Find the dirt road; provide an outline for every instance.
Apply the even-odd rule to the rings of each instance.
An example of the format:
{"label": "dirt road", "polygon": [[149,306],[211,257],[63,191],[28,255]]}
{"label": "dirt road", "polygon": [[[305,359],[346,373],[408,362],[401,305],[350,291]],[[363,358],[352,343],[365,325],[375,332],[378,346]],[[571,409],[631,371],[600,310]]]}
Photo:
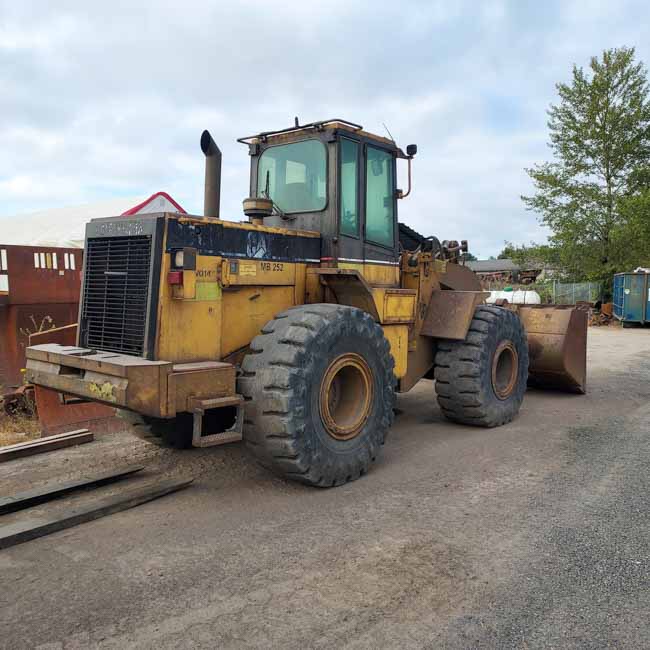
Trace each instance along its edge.
{"label": "dirt road", "polygon": [[508,426],[488,431],[446,424],[435,403],[433,383],[424,381],[415,391],[399,398],[400,415],[385,447],[383,458],[364,479],[335,490],[315,490],[277,480],[255,466],[240,446],[184,452],[160,451],[122,434],[101,437],[93,444],[9,463],[0,469],[1,495],[33,483],[95,467],[144,460],[150,471],[198,477],[191,489],[146,505],[0,552],[0,646],[8,648],[307,648],[649,648],[650,642],[650,331],[603,328],[589,332],[589,394],[585,397],[529,391],[519,418]]}

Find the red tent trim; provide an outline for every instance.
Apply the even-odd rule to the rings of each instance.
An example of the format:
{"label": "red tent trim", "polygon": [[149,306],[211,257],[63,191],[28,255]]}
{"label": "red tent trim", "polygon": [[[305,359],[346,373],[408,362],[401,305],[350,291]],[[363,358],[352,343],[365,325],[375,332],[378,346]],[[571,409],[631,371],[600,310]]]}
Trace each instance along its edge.
{"label": "red tent trim", "polygon": [[144,201],[137,205],[124,212],[123,212],[121,216],[127,216],[136,214],[141,209],[150,202],[154,199],[158,197],[162,197],[166,199],[173,205],[177,208],[178,212],[183,214],[187,214],[180,204],[173,199],[168,193],[161,191],[153,194],[148,198]]}

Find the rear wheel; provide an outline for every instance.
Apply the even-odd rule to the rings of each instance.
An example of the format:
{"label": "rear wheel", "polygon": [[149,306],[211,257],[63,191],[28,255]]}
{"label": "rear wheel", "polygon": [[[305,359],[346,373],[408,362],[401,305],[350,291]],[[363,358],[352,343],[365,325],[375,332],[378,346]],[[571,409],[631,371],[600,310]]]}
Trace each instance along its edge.
{"label": "rear wheel", "polygon": [[301,306],[288,310],[269,322],[251,344],[251,352],[244,360],[238,390],[245,398],[244,440],[260,463],[280,475],[312,485],[325,487],[339,485],[364,475],[377,455],[393,420],[394,392],[393,358],[381,327],[365,312],[352,307],[328,304]]}
{"label": "rear wheel", "polygon": [[465,341],[439,341],[435,362],[436,391],[438,403],[445,417],[456,422],[478,426],[494,427],[511,421],[518,413],[526,390],[528,371],[528,348],[525,330],[518,316],[508,309],[482,304],[476,310]]}

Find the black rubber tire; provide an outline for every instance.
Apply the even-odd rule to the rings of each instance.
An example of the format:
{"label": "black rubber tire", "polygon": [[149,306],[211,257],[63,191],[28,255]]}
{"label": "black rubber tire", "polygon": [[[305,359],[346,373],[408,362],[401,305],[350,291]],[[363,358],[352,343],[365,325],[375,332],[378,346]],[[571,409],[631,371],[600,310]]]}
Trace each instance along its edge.
{"label": "black rubber tire", "polygon": [[192,447],[192,431],[193,419],[190,413],[181,413],[171,419],[161,419],[145,416],[125,410],[118,410],[118,416],[131,424],[131,431],[137,437],[157,446],[178,449],[187,449]]}
{"label": "black rubber tire", "polygon": [[[394,418],[395,390],[394,361],[381,327],[366,313],[353,307],[331,304],[301,305],[287,310],[268,323],[251,343],[251,353],[244,358],[237,391],[245,397],[244,441],[261,464],[278,475],[313,486],[332,487],[354,480],[366,473],[378,454]],[[361,355],[370,368],[374,389],[368,417],[358,435],[350,440],[339,440],[328,434],[321,420],[319,401],[321,381],[330,363],[341,355],[351,352]]]}
{"label": "black rubber tire", "polygon": [[[526,332],[518,316],[510,310],[490,305],[479,305],[476,310],[465,341],[439,340],[435,361],[435,385],[438,403],[445,417],[453,422],[484,427],[495,427],[511,421],[517,414],[522,403],[527,384],[529,358]],[[518,363],[516,382],[512,391],[506,399],[500,399],[495,392],[492,382],[492,363],[497,347],[504,341],[510,341],[517,353]]]}

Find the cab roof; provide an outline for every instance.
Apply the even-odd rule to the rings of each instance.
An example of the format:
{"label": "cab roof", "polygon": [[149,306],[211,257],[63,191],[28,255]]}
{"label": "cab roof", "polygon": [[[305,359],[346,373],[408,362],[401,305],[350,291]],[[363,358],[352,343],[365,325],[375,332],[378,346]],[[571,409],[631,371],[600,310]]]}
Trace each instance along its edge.
{"label": "cab roof", "polygon": [[342,130],[351,132],[363,137],[377,141],[389,146],[397,151],[398,157],[405,157],[403,153],[392,139],[377,135],[363,130],[363,126],[340,118],[337,118],[299,125],[297,117],[294,126],[272,131],[261,132],[259,134],[238,138],[238,142],[249,145],[251,144],[285,142],[295,140],[296,136],[303,133],[331,131],[337,131]]}

